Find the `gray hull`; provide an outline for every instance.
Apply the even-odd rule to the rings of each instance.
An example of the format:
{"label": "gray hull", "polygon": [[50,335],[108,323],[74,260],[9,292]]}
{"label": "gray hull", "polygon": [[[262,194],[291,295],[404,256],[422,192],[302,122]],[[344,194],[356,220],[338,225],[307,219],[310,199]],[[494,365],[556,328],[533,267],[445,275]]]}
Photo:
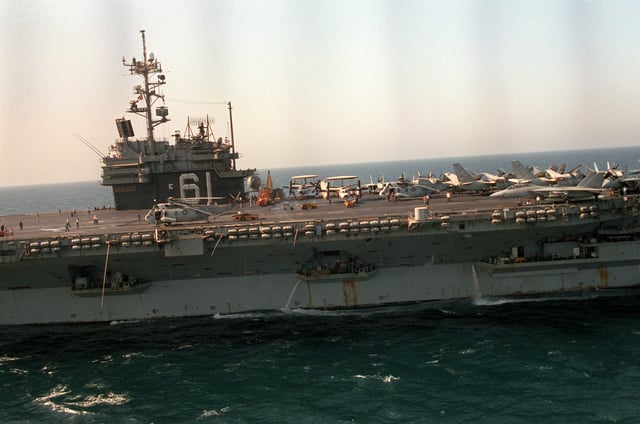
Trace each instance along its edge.
{"label": "gray hull", "polygon": [[251,223],[226,223],[152,229],[81,237],[73,236],[2,242],[0,297],[0,324],[108,321],[237,313],[260,310],[352,308],[440,300],[521,296],[636,287],[640,281],[640,242],[636,240],[637,203],[635,199],[612,199],[585,206],[511,208],[426,215],[417,210],[414,216],[381,216],[364,218],[316,219]]}

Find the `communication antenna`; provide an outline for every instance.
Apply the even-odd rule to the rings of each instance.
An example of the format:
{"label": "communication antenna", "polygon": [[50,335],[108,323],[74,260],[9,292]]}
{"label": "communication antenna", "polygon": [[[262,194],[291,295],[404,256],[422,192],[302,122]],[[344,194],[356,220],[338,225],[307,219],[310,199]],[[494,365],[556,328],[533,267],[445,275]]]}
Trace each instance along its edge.
{"label": "communication antenna", "polygon": [[95,153],[100,157],[104,159],[107,156],[103,153],[95,146],[83,137],[81,135],[77,134],[74,133],[73,135]]}

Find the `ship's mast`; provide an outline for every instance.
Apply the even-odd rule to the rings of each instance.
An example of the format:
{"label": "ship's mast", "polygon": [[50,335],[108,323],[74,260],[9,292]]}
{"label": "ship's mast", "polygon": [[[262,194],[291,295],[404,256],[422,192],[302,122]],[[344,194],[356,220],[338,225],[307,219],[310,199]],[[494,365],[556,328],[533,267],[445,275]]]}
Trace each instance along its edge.
{"label": "ship's mast", "polygon": [[147,137],[151,145],[155,142],[153,132],[153,127],[152,122],[149,84],[149,68],[150,67],[146,66],[147,62],[146,39],[145,36],[145,32],[143,29],[141,32],[143,48],[143,57],[145,66],[143,68],[143,72],[144,88],[143,95],[146,106]]}
{"label": "ship's mast", "polygon": [[231,143],[231,147],[233,170],[236,170],[236,161],[235,146],[234,135],[233,126],[232,113],[232,109],[231,102],[228,102],[228,106],[230,123],[230,131]]}
{"label": "ship's mast", "polygon": [[[138,97],[130,102],[129,112],[145,117],[147,129],[147,140],[150,153],[155,154],[157,153],[155,145],[154,130],[155,126],[168,121],[168,109],[164,106],[160,106],[156,108],[156,115],[159,119],[154,120],[152,116],[152,107],[159,98],[164,102],[164,95],[159,94],[156,89],[166,83],[165,76],[162,72],[161,63],[154,57],[153,53],[147,54],[145,34],[145,30],[141,30],[142,43],[143,47],[143,60],[139,61],[134,58],[128,64],[123,57],[123,65],[129,67],[130,75],[140,75],[143,79],[143,85],[138,85],[134,87],[134,92]],[[149,77],[154,74],[158,74],[157,78],[157,82],[150,82]],[[138,107],[138,101],[144,101],[144,107]]]}

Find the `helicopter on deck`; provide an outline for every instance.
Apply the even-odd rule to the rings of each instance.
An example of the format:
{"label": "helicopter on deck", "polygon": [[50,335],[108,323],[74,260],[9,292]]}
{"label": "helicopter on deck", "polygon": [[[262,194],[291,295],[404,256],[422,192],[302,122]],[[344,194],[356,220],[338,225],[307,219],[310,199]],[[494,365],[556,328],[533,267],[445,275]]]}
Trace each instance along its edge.
{"label": "helicopter on deck", "polygon": [[[226,199],[222,197],[188,198],[183,199],[179,198],[170,198],[164,203],[157,203],[147,212],[144,218],[147,223],[159,225],[162,224],[169,224],[182,222],[207,221],[211,218],[218,216],[224,213],[233,211],[239,201],[238,196],[235,197],[230,195],[229,198],[231,201],[225,205],[221,205],[214,202]],[[202,200],[206,200],[207,204],[201,205],[194,203]]]}

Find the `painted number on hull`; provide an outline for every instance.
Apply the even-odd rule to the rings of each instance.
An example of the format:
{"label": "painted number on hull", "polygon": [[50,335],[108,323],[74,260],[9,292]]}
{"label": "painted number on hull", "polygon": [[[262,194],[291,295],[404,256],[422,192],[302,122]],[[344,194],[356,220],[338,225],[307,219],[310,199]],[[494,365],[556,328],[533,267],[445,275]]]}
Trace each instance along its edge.
{"label": "painted number on hull", "polygon": [[[182,199],[193,198],[201,198],[201,193],[200,188],[198,184],[200,181],[198,176],[194,173],[184,173],[186,174],[181,174],[179,178],[180,196]],[[210,172],[206,172],[206,181],[207,197],[212,197],[211,181]],[[186,196],[188,191],[193,196]]]}

